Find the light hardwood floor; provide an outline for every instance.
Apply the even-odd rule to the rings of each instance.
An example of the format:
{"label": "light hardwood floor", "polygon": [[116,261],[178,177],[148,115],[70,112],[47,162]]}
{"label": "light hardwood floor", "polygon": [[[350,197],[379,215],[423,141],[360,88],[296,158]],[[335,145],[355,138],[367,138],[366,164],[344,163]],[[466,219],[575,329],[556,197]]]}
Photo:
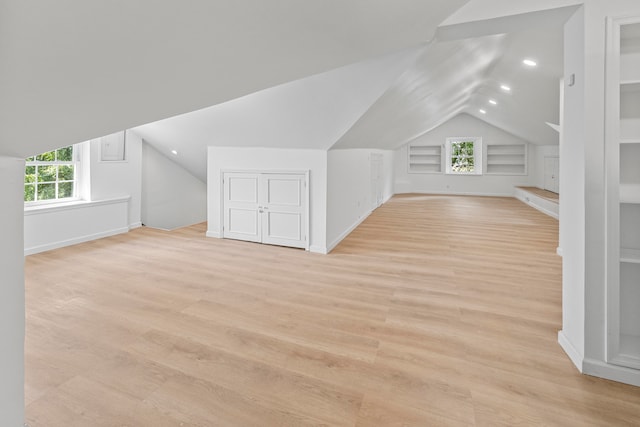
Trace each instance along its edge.
{"label": "light hardwood floor", "polygon": [[579,374],[557,344],[557,332],[561,327],[561,260],[556,255],[558,222],[514,199],[408,195],[396,197],[377,210],[329,255],[235,241],[204,238],[204,224],[170,232],[147,229],[28,257],[26,263],[27,330],[26,351],[26,414],[31,427],[110,426],[497,426],[502,425],[607,426],[640,425],[640,389]]}

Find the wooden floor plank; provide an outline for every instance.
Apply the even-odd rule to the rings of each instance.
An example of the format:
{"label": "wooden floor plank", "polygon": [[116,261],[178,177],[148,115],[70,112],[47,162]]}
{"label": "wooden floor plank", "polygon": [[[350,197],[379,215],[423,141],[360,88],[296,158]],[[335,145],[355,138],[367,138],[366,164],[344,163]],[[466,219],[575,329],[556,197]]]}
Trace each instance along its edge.
{"label": "wooden floor plank", "polygon": [[26,257],[27,338],[25,347],[27,420],[32,427],[83,426],[390,426],[637,425],[640,418],[640,389],[579,374],[557,344],[557,332],[561,327],[561,259],[556,255],[558,222],[514,199],[401,194],[378,209],[329,255],[237,241],[204,238],[205,223],[170,232],[143,228],[125,234]]}

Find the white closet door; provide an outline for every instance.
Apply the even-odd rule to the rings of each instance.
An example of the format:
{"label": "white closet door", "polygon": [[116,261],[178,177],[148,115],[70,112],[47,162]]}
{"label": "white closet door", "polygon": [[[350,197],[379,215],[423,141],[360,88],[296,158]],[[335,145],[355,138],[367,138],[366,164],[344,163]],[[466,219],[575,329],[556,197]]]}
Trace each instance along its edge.
{"label": "white closet door", "polygon": [[372,211],[382,205],[383,197],[383,159],[382,154],[376,153],[371,153],[371,205]]}
{"label": "white closet door", "polygon": [[262,243],[293,247],[306,248],[306,183],[305,175],[291,174],[262,174],[260,183],[262,226]]}
{"label": "white closet door", "polygon": [[559,157],[544,157],[544,189],[557,193],[559,192]]}
{"label": "white closet door", "polygon": [[250,173],[225,173],[223,178],[224,196],[223,205],[224,215],[224,222],[223,237],[228,238],[257,242],[261,241],[261,224],[259,209],[259,188],[260,174]]}

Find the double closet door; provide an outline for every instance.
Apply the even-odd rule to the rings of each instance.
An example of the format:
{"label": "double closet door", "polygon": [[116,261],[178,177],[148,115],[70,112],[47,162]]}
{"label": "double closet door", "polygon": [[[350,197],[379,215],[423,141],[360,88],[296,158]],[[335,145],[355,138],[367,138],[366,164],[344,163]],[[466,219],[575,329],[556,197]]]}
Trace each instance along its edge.
{"label": "double closet door", "polygon": [[307,173],[269,173],[225,172],[223,176],[223,237],[261,243],[308,249],[308,194]]}

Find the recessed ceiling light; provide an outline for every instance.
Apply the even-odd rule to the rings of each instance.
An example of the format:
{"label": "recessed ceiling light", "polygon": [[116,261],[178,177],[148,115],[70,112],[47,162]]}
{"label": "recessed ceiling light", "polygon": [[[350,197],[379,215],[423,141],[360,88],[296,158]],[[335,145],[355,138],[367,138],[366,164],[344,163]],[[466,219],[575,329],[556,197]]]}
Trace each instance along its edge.
{"label": "recessed ceiling light", "polygon": [[486,111],[484,109],[480,109],[479,112],[482,114],[486,114]]}
{"label": "recessed ceiling light", "polygon": [[512,89],[508,86],[503,84],[503,85],[500,86],[502,90],[506,92],[510,92],[511,90]]}
{"label": "recessed ceiling light", "polygon": [[170,152],[174,155],[177,155],[179,153],[175,150],[173,150]]}
{"label": "recessed ceiling light", "polygon": [[491,100],[490,98],[489,103],[493,105],[497,105],[497,101],[496,101],[492,99]]}
{"label": "recessed ceiling light", "polygon": [[537,66],[537,63],[534,61],[530,59],[524,59],[523,62],[523,64],[530,67],[534,67]]}

